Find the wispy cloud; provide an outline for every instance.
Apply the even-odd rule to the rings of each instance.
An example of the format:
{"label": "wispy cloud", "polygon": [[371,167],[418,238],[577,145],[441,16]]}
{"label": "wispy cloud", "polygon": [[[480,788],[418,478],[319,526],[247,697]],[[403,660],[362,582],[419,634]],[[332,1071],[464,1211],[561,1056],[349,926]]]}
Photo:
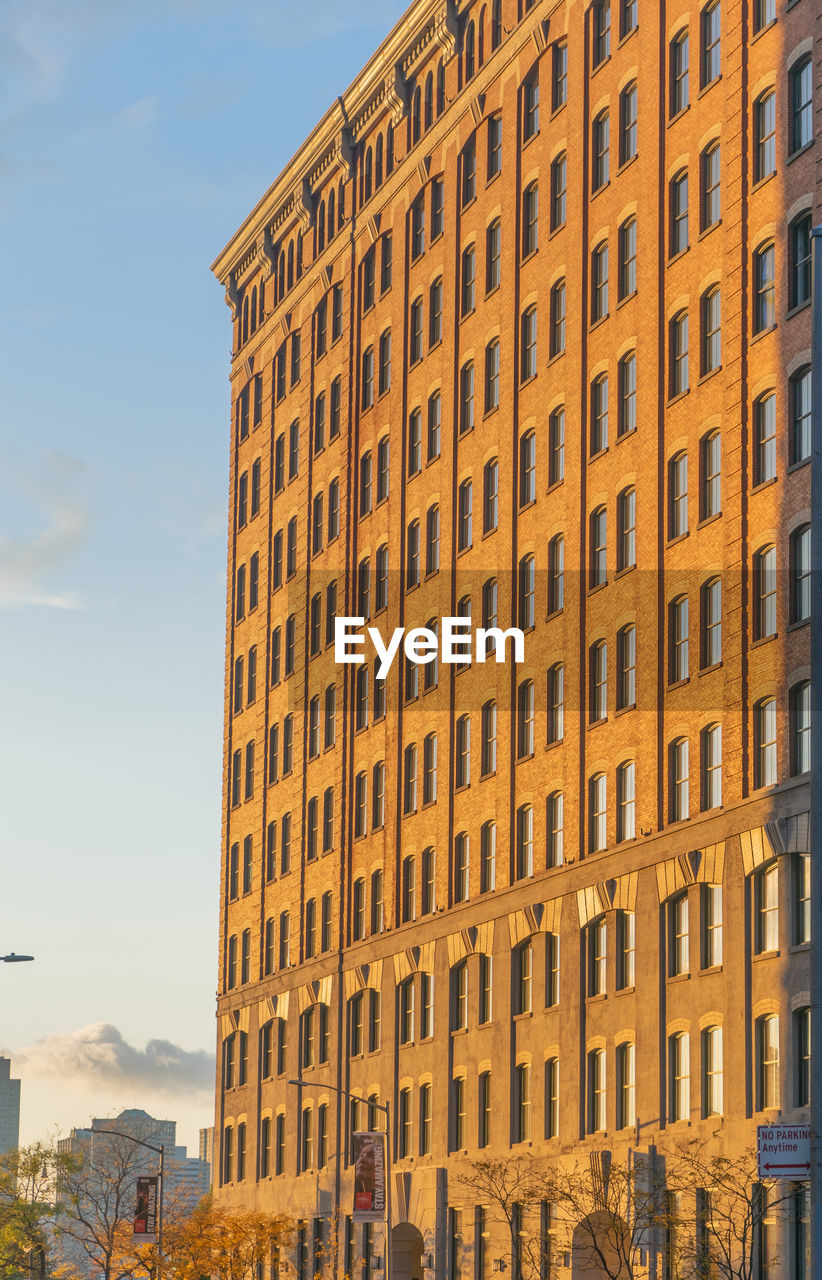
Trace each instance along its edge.
{"label": "wispy cloud", "polygon": [[52,453],[41,458],[35,472],[31,467],[8,472],[17,483],[17,497],[27,501],[31,512],[39,512],[44,519],[41,528],[32,533],[10,532],[0,533],[0,609],[35,606],[65,609],[81,607],[79,598],[74,592],[50,587],[47,581],[66,565],[85,543],[89,532],[90,520],[86,500],[75,491],[78,479],[85,474],[85,463],[62,454]]}
{"label": "wispy cloud", "polygon": [[215,1061],[214,1056],[202,1050],[190,1051],[165,1040],[153,1039],[142,1049],[130,1044],[115,1026],[104,1023],[94,1023],[65,1034],[47,1036],[32,1046],[14,1053],[14,1063],[27,1075],[42,1079],[53,1079],[88,1092],[128,1088],[169,1095],[184,1093],[208,1095],[213,1091]]}

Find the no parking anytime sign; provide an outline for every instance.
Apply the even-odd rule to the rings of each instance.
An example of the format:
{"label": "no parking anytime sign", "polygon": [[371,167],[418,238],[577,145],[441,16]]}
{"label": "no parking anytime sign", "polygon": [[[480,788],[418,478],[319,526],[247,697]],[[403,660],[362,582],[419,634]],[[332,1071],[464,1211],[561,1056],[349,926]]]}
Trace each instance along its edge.
{"label": "no parking anytime sign", "polygon": [[772,1125],[759,1125],[757,1131],[758,1177],[762,1179],[789,1177],[797,1180],[810,1179],[810,1153],[811,1133],[810,1126]]}

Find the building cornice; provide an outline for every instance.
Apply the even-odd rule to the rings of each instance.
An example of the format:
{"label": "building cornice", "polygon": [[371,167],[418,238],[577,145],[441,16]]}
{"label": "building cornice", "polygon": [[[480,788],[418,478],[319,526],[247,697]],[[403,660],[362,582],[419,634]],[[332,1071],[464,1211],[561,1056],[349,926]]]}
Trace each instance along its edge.
{"label": "building cornice", "polygon": [[395,125],[401,121],[408,109],[407,78],[429,45],[435,44],[448,60],[456,50],[458,22],[455,0],[415,0],[344,94],[334,103],[212,264],[212,271],[228,289],[230,275],[237,279],[253,260],[262,234],[280,227],[296,212],[305,227],[306,207],[310,224],[312,195],[319,180],[333,164],[349,180],[353,171],[352,141],[360,135],[364,126],[377,111],[390,112]]}

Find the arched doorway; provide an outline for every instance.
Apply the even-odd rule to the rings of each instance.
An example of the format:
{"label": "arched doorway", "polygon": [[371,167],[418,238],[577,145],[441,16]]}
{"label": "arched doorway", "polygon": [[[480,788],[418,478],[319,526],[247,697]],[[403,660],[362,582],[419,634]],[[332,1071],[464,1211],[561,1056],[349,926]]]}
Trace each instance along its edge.
{"label": "arched doorway", "polygon": [[[614,1245],[614,1239],[624,1239],[624,1232],[620,1225],[621,1220],[614,1221],[604,1212],[591,1214],[576,1227],[573,1237],[572,1274],[573,1280],[607,1280],[613,1276],[621,1276],[618,1253]],[[599,1254],[600,1250],[607,1262],[604,1268]]]}
{"label": "arched doorway", "polygon": [[417,1228],[411,1223],[403,1222],[394,1227],[392,1231],[392,1270],[393,1280],[423,1280],[423,1237]]}

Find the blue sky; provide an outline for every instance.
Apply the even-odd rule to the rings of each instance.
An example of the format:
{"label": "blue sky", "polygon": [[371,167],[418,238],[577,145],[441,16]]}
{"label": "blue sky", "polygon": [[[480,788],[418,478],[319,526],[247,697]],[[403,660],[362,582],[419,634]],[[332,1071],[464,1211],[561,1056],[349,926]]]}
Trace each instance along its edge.
{"label": "blue sky", "polygon": [[180,1121],[181,1138],[194,1143],[198,1126],[210,1123],[218,896],[228,437],[229,318],[209,264],[335,97],[342,92],[406,6],[396,0],[315,0],[311,7],[289,0],[4,0],[0,8],[0,238],[4,303],[0,312],[0,797],[3,892],[0,902],[0,951],[35,952],[35,965],[0,967],[4,1011],[0,1044],[23,1079],[23,1140],[134,1104]]}

